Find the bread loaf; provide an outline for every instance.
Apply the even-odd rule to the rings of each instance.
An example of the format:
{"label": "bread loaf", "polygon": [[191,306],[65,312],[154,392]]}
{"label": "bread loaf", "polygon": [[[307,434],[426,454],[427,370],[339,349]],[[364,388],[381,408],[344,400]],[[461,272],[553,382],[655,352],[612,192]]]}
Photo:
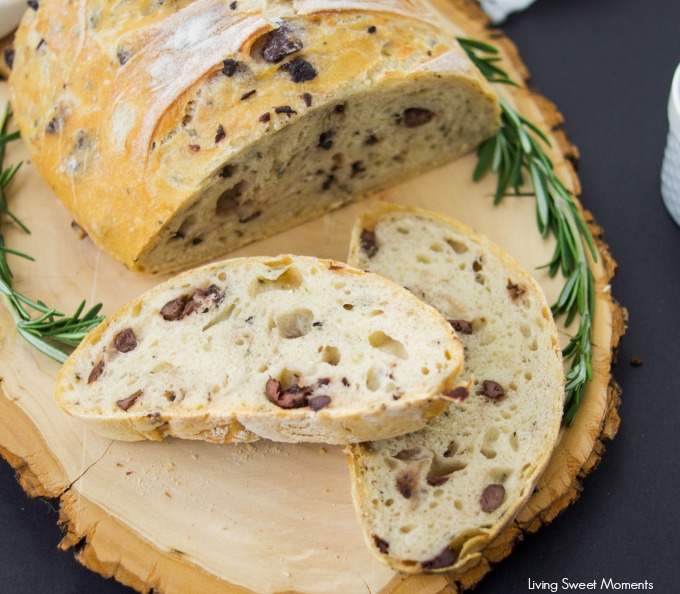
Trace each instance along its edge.
{"label": "bread loaf", "polygon": [[495,131],[499,120],[497,98],[458,45],[453,33],[441,25],[424,0],[329,0],[259,1],[185,0],[158,2],[100,0],[88,3],[57,0],[31,5],[17,33],[10,89],[14,115],[36,167],[93,241],[131,269],[144,272],[175,271],[284,230],[365,194],[442,163],[470,150]]}
{"label": "bread loaf", "polygon": [[282,256],[275,259],[259,258],[232,259],[184,273],[153,288],[92,331],[60,370],[56,384],[56,398],[62,409],[86,422],[103,435],[121,440],[160,439],[166,435],[219,442],[254,440],[258,436],[280,441],[346,443],[415,431],[446,407],[439,393],[450,389],[462,363],[462,345],[442,315],[391,281],[335,262],[307,257]]}
{"label": "bread loaf", "polygon": [[470,390],[460,388],[451,393],[448,409],[420,431],[390,439],[349,446],[354,499],[369,547],[384,562],[403,572],[445,571],[476,563],[482,548],[492,540],[526,502],[549,459],[559,434],[563,403],[563,371],[556,330],[542,290],[525,271],[497,246],[454,220],[426,211],[389,205],[378,205],[359,220],[353,232],[350,261],[355,265],[394,279],[443,313],[457,331],[464,345],[466,364],[458,380],[470,382]]}

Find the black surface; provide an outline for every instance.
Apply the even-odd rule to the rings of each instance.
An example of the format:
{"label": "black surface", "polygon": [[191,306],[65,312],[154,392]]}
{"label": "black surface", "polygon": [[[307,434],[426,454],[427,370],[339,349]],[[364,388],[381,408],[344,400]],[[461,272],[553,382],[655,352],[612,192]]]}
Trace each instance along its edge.
{"label": "black surface", "polygon": [[[512,17],[504,26],[532,73],[532,85],[556,103],[565,116],[568,138],[581,149],[580,176],[584,190],[582,200],[602,226],[619,267],[612,294],[630,311],[630,327],[622,342],[615,377],[623,388],[622,423],[617,439],[609,444],[600,467],[585,480],[582,498],[552,524],[527,539],[474,590],[479,594],[529,592],[529,579],[538,582],[588,582],[611,578],[615,582],[651,582],[656,593],[680,592],[680,516],[678,509],[680,430],[678,388],[680,309],[680,230],[666,213],[661,200],[659,176],[668,125],[666,109],[672,73],[680,58],[680,1],[674,0],[539,0],[531,9]],[[70,553],[58,553],[57,513],[46,502],[26,499],[7,464],[0,463],[0,593],[125,594],[133,591],[79,567]],[[630,367],[631,357],[642,357],[643,367]]]}

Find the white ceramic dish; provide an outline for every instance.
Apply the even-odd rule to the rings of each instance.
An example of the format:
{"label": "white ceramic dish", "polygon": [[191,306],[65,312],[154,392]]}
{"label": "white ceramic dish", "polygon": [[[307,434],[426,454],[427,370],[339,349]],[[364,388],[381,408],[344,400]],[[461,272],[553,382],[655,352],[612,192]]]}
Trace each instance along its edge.
{"label": "white ceramic dish", "polygon": [[668,211],[676,223],[680,225],[680,63],[675,72],[672,83],[668,106],[669,130],[661,175],[661,188],[663,200]]}
{"label": "white ceramic dish", "polygon": [[22,15],[27,7],[26,0],[0,0],[0,38],[4,37],[13,31],[18,25]]}

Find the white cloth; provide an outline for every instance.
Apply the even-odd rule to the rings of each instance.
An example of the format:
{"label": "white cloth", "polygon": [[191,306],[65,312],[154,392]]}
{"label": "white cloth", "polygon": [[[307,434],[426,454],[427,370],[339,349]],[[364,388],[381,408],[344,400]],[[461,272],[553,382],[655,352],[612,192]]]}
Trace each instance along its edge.
{"label": "white cloth", "polygon": [[494,24],[502,23],[510,13],[522,10],[531,4],[536,0],[480,0],[481,6],[490,17]]}

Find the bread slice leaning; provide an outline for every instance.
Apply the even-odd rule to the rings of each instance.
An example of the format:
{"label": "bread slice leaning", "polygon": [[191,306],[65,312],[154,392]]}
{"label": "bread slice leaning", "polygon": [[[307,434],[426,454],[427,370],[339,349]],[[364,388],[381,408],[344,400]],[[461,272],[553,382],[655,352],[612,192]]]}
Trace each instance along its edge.
{"label": "bread slice leaning", "polygon": [[469,390],[458,388],[449,394],[449,408],[420,431],[399,437],[349,446],[354,501],[370,548],[384,562],[403,572],[445,571],[475,564],[481,549],[507,525],[531,495],[536,482],[548,461],[559,434],[563,404],[563,369],[555,325],[542,290],[518,264],[492,242],[456,221],[425,210],[380,204],[360,218],[353,231],[349,260],[352,264],[394,279],[443,313],[457,331],[464,345],[466,363],[458,381],[469,381]]}
{"label": "bread slice leaning", "polygon": [[87,423],[100,434],[120,440],[160,439],[167,435],[218,442],[248,441],[261,437],[287,442],[349,443],[405,433],[422,427],[447,406],[438,394],[451,388],[463,360],[461,343],[444,317],[393,282],[334,261],[287,255],[274,258],[239,258],[205,266],[165,281],[135,300],[91,332],[63,366],[56,381],[56,400],[65,411]]}

